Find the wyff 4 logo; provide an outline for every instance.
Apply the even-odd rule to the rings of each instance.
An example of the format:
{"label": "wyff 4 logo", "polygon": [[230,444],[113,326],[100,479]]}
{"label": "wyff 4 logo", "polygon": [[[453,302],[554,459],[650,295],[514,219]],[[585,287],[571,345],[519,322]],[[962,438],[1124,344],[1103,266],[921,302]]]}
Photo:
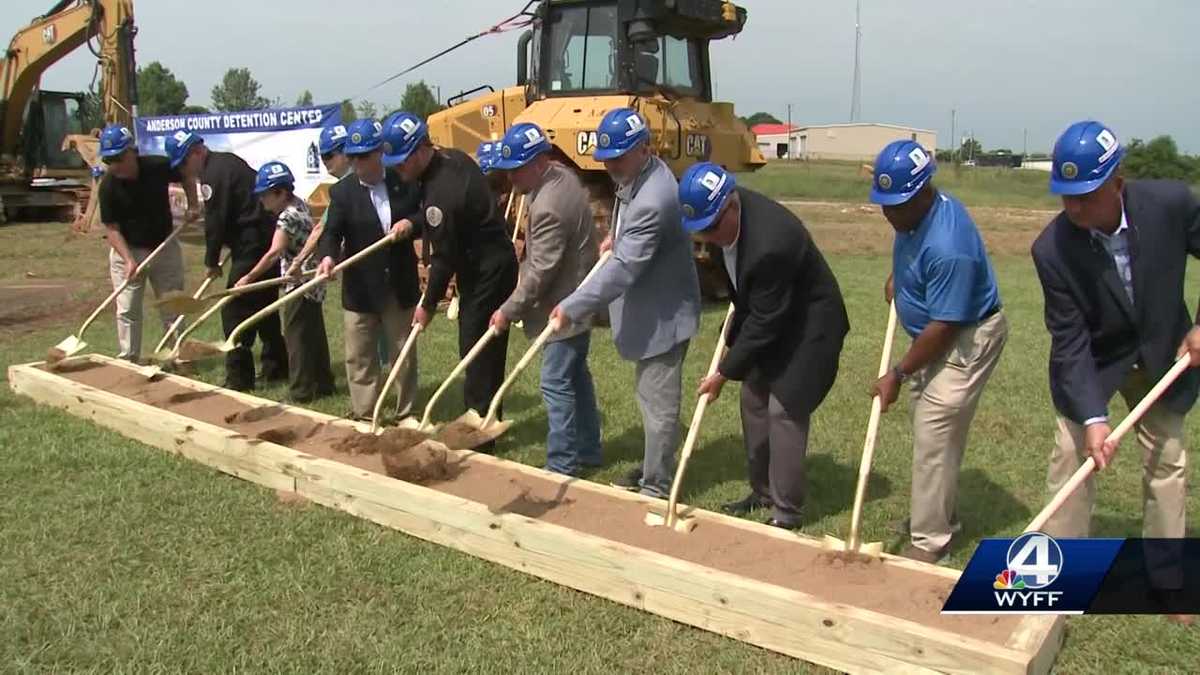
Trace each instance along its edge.
{"label": "wyff 4 logo", "polygon": [[1063,555],[1058,543],[1048,535],[1037,532],[1032,532],[1020,536],[1011,543],[1006,554],[1007,568],[997,574],[993,583],[994,596],[999,607],[1024,608],[1052,608],[1061,600],[1062,592],[1041,590],[1051,585],[1062,573],[1064,564]]}

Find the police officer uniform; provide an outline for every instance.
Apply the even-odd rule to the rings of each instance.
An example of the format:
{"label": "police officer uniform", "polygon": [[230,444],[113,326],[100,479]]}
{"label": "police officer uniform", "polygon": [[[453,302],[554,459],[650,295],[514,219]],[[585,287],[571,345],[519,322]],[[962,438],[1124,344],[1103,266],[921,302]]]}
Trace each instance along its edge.
{"label": "police officer uniform", "polygon": [[[268,249],[275,229],[275,218],[265,211],[254,194],[256,171],[234,153],[209,151],[199,177],[205,202],[206,268],[218,268],[221,247],[229,248],[231,265],[227,284],[230,288],[253,267]],[[256,337],[262,342],[261,375],[267,381],[280,381],[288,378],[288,357],[278,314],[274,312],[243,332],[234,350],[226,354],[226,387],[238,390],[254,389],[255,371],[252,348]],[[238,295],[224,305],[221,311],[223,330],[226,337],[243,321],[279,297],[276,288]],[[181,130],[166,141],[173,168],[181,164],[190,149],[204,140],[197,134]],[[279,277],[279,269],[273,268],[263,275],[263,279]]]}

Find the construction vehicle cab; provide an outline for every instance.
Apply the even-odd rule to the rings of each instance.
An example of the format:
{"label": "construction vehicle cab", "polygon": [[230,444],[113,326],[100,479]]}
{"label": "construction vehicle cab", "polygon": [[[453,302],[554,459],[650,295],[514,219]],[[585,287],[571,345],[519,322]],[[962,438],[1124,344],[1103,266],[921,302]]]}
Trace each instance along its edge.
{"label": "construction vehicle cab", "polygon": [[[733,171],[754,170],[766,164],[751,133],[735,114],[731,103],[714,102],[709,55],[709,42],[739,34],[747,21],[746,10],[723,0],[543,0],[534,11],[532,26],[518,41],[516,85],[497,91],[486,85],[449,99],[449,108],[429,117],[430,136],[436,144],[472,153],[481,141],[500,138],[508,127],[517,122],[533,122],[545,131],[559,160],[576,168],[593,196],[593,210],[599,229],[606,230],[612,202],[612,186],[601,162],[592,157],[597,141],[595,130],[604,114],[615,107],[635,107],[650,126],[653,150],[679,175],[696,161],[711,160]],[[718,296],[724,293],[723,282],[709,268],[707,251],[697,248],[706,295]]]}

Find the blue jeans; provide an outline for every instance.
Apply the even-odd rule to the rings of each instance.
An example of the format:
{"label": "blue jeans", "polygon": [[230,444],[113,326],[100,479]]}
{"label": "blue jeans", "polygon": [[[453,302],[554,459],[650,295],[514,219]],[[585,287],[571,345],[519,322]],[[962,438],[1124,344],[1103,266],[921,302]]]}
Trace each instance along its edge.
{"label": "blue jeans", "polygon": [[547,412],[548,428],[546,469],[560,474],[577,475],[582,467],[601,465],[600,422],[593,382],[587,363],[590,341],[590,331],[579,335],[559,341],[547,343],[544,348],[541,372],[541,390]]}

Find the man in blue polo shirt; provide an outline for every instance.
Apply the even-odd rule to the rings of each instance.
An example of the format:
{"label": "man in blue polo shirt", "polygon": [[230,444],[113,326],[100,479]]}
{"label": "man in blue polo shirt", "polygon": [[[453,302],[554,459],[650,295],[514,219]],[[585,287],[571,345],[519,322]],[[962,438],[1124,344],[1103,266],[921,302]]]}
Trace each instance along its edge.
{"label": "man in blue polo shirt", "polygon": [[877,381],[871,393],[881,397],[884,411],[897,399],[902,382],[912,379],[914,451],[909,529],[911,540],[900,555],[934,564],[944,557],[961,525],[957,520],[957,492],[959,475],[971,421],[984,388],[1001,355],[1008,333],[992,268],[978,230],[961,202],[933,187],[931,179],[937,168],[931,155],[915,141],[903,140],[888,144],[876,159],[871,201],[881,205],[883,214],[896,231],[893,252],[893,272],[885,286],[885,299],[891,303],[894,288],[897,311],[904,330],[914,339],[910,348],[891,371]]}

